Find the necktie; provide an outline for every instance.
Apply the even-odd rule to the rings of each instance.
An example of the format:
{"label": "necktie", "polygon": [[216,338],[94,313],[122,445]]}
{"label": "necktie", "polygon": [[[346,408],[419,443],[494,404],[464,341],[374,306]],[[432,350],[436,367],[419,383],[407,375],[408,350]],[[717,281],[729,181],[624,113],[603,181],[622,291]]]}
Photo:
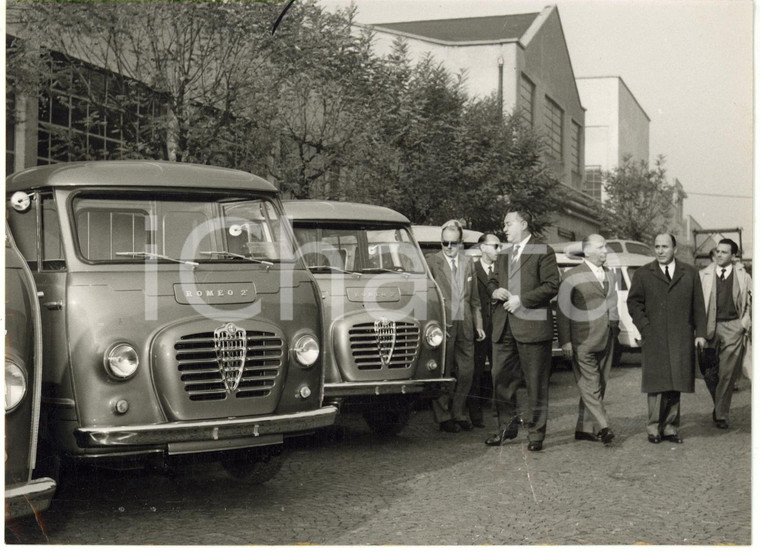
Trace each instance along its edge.
{"label": "necktie", "polygon": [[492,274],[492,265],[489,265],[487,268],[487,277],[488,275],[489,279]]}
{"label": "necktie", "polygon": [[722,268],[720,278],[721,280],[725,280],[725,275],[726,269],[724,268]]}
{"label": "necktie", "polygon": [[667,265],[665,268],[665,275],[668,282],[672,281],[671,280],[671,276],[669,272],[669,268]]}
{"label": "necktie", "polygon": [[519,254],[519,246],[515,245],[512,250],[511,261],[512,263],[516,262]]}

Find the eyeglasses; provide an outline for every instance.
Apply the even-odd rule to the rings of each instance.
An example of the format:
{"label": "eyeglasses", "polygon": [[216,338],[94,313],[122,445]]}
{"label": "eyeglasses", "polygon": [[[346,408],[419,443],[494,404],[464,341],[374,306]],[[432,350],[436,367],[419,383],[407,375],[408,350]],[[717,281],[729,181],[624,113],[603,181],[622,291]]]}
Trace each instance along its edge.
{"label": "eyeglasses", "polygon": [[441,244],[442,246],[447,248],[458,247],[461,243],[462,242],[456,241],[442,241]]}

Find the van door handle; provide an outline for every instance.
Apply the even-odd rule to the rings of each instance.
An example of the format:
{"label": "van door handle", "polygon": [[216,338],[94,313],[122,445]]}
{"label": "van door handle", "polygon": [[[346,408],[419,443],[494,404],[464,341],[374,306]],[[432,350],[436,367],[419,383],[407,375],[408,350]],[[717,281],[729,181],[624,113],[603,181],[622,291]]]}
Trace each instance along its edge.
{"label": "van door handle", "polygon": [[62,301],[52,301],[54,302],[49,302],[43,303],[43,306],[49,310],[62,310],[63,306],[63,305]]}

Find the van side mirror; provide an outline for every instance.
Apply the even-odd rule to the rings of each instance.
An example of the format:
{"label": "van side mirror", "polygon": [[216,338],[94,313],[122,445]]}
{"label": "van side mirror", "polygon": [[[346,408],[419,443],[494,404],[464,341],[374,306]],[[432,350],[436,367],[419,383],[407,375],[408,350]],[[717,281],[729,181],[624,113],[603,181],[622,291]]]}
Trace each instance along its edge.
{"label": "van side mirror", "polygon": [[21,191],[17,191],[12,194],[10,201],[11,206],[15,211],[20,212],[24,212],[28,210],[31,204],[31,199],[30,195],[26,192]]}

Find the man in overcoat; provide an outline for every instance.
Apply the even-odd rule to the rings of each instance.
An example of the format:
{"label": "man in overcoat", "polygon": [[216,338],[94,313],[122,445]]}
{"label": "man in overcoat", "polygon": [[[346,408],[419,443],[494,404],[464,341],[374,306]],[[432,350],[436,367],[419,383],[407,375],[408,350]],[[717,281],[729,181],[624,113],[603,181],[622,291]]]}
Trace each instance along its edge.
{"label": "man in overcoat", "polygon": [[741,371],[745,350],[746,341],[751,330],[751,297],[752,281],[743,266],[733,263],[739,249],[733,240],[726,238],[719,241],[714,257],[714,262],[699,272],[707,311],[707,331],[708,347],[717,351],[718,361],[718,373],[711,392],[715,407],[713,416],[716,426],[721,429],[728,429],[728,416],[735,383]]}
{"label": "man in overcoat", "polygon": [[453,220],[443,224],[441,238],[442,250],[427,258],[430,270],[444,297],[446,320],[446,373],[456,376],[456,384],[452,393],[445,394],[432,401],[434,418],[442,431],[456,433],[462,430],[469,431],[473,429],[473,425],[463,411],[472,382],[474,365],[474,338],[480,341],[485,338],[481,314],[481,307],[477,287],[477,281],[473,264],[462,251],[463,237],[463,228],[458,221]]}
{"label": "man in overcoat", "polygon": [[[550,301],[558,293],[559,275],[555,254],[551,247],[537,240],[530,230],[530,214],[522,211],[509,211],[505,217],[504,230],[511,247],[497,258],[495,271],[489,280],[488,289],[495,303],[492,313],[492,331],[493,353],[492,377],[499,428],[498,433],[485,440],[488,446],[498,446],[517,436],[520,422],[524,421],[529,431],[528,451],[542,451],[547,424],[549,379],[551,367],[551,343],[553,336],[553,323]],[[527,394],[527,406],[524,417],[520,415],[517,402],[517,390],[524,378]]]}
{"label": "man in overcoat", "polygon": [[576,440],[599,441],[609,444],[614,438],[603,401],[611,369],[614,346],[619,333],[618,296],[616,283],[611,272],[603,266],[607,258],[606,241],[601,235],[592,234],[582,241],[583,262],[564,273],[559,290],[557,304],[557,322],[558,336],[565,358],[572,361],[572,366],[580,396],[575,435]]}
{"label": "man in overcoat", "polygon": [[694,267],[674,259],[677,248],[675,237],[670,234],[659,234],[654,243],[656,260],[636,270],[633,277],[627,301],[628,309],[634,323],[642,336],[642,392],[647,393],[648,415],[647,433],[649,442],[657,444],[663,439],[676,443],[684,442],[679,434],[680,416],[680,393],[694,393],[695,368],[694,355],[695,347],[703,348],[706,343],[706,316],[699,275]]}

